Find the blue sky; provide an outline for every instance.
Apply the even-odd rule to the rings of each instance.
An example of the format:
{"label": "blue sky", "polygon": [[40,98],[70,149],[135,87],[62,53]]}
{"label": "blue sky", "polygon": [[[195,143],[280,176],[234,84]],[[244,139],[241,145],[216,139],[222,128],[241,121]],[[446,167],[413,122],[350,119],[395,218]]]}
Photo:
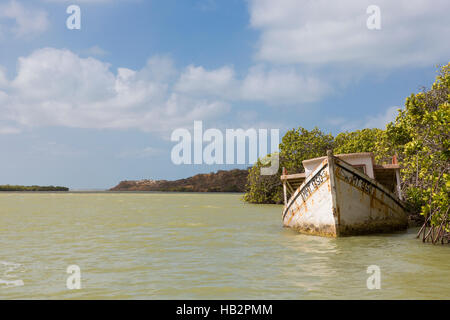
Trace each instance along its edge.
{"label": "blue sky", "polygon": [[[396,109],[402,106],[406,97],[433,82],[437,65],[449,63],[450,43],[445,37],[450,33],[450,23],[447,16],[450,6],[448,1],[434,1],[432,7],[427,0],[368,1],[232,0],[150,1],[128,0],[40,1],[0,0],[0,184],[17,184],[64,185],[73,188],[108,188],[125,179],[177,179],[198,173],[246,166],[230,165],[173,165],[169,154],[175,143],[170,141],[171,132],[177,128],[192,128],[194,120],[202,120],[205,128],[231,129],[278,128],[282,134],[290,128],[301,126],[311,129],[315,126],[332,133],[369,127],[383,127],[395,117]],[[68,30],[66,7],[75,3],[81,8],[81,30]],[[381,11],[381,30],[369,30],[365,24],[369,16],[365,10],[372,4],[378,5]]]}

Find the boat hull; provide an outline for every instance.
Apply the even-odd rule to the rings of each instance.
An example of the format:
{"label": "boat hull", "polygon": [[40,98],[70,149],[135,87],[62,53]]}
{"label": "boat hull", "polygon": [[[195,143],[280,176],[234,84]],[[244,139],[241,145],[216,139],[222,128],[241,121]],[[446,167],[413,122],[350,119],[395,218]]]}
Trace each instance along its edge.
{"label": "boat hull", "polygon": [[357,235],[364,234],[390,232],[407,229],[407,218],[401,203],[396,196],[377,182],[338,158],[331,156],[326,158],[294,193],[289,200],[283,210],[283,225],[294,229],[302,233],[333,237]]}

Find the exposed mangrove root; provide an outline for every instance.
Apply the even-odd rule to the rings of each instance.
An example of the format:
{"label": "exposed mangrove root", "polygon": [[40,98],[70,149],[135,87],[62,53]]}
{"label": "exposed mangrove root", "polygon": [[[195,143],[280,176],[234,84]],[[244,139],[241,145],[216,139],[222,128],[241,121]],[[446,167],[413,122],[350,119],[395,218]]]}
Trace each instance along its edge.
{"label": "exposed mangrove root", "polygon": [[417,234],[417,238],[422,237],[422,242],[430,242],[434,244],[440,243],[443,244],[450,244],[450,232],[448,231],[450,226],[450,220],[448,215],[449,211],[449,208],[447,208],[446,214],[439,218],[441,219],[440,223],[432,224],[432,219],[436,212],[433,213],[428,216],[423,225]]}

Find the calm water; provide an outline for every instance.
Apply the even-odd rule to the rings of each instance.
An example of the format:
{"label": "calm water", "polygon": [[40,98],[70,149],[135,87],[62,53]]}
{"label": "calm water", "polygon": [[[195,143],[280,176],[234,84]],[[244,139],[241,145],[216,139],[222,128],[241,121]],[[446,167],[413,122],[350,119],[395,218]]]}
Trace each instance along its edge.
{"label": "calm water", "polygon": [[[343,298],[358,299],[402,299],[419,298],[430,299],[450,297],[450,248],[423,244],[414,238],[415,229],[406,233],[334,239],[300,235],[281,226],[281,206],[249,205],[240,201],[241,194],[166,194],[162,193],[122,194],[89,193],[47,194],[1,193],[0,198],[0,299],[30,298],[35,299],[81,298],[86,299],[331,299]],[[66,268],[74,263],[81,268],[82,290],[67,290],[66,285]],[[381,269],[381,290],[368,290],[366,285],[368,265],[378,265]]]}

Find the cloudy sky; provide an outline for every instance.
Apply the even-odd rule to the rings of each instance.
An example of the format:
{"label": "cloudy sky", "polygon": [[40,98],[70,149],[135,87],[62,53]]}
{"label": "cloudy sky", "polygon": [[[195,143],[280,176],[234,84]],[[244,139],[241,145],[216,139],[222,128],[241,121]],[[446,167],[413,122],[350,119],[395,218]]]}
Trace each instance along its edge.
{"label": "cloudy sky", "polygon": [[[383,127],[395,117],[396,109],[402,106],[406,97],[433,82],[437,65],[450,62],[449,0],[339,0],[182,0],[85,0],[81,1],[49,0],[32,1],[18,0],[0,0],[0,184],[64,185],[73,188],[108,188],[125,179],[175,179],[201,172],[210,172],[220,168],[229,169],[239,166],[173,165],[169,154],[175,143],[170,141],[171,133],[177,128],[192,129],[194,120],[202,120],[205,129],[279,128],[281,135],[290,128],[301,126],[310,129],[315,126],[332,133],[369,127]],[[66,27],[67,7],[75,3],[81,8],[81,30],[70,30]],[[367,24],[369,4],[381,8],[381,30],[368,30]]]}

